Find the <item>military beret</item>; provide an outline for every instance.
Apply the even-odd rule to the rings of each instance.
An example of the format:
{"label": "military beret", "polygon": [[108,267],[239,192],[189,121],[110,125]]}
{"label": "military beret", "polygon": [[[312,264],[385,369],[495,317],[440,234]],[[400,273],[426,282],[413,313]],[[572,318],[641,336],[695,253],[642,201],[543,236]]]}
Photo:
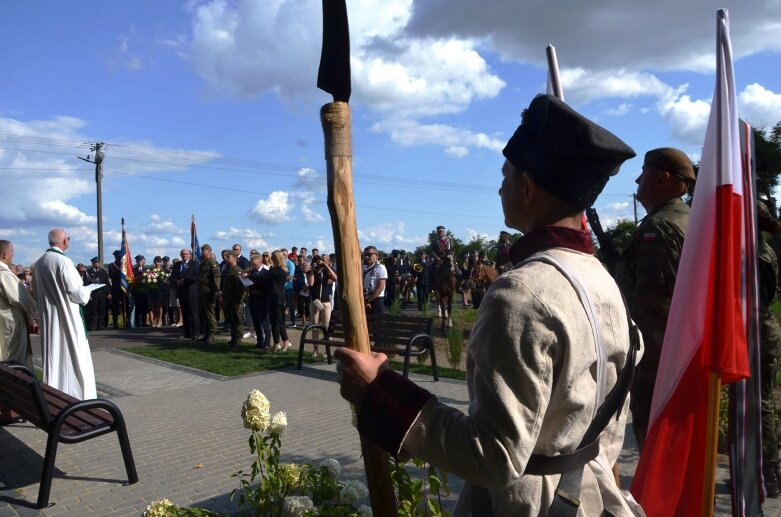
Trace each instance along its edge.
{"label": "military beret", "polygon": [[756,204],[758,213],[758,222],[760,230],[775,234],[781,232],[781,224],[772,214],[765,202],[759,199]]}
{"label": "military beret", "polygon": [[138,260],[146,260],[144,256],[139,254],[140,255],[135,256],[135,259]]}
{"label": "military beret", "polygon": [[162,262],[162,258],[159,256],[155,256],[153,260],[153,262]]}
{"label": "military beret", "polygon": [[510,234],[506,231],[500,231],[500,236],[510,236]]}
{"label": "military beret", "polygon": [[674,148],[665,147],[651,150],[646,153],[644,161],[644,165],[656,168],[670,173],[687,183],[691,183],[695,182],[696,178],[691,161],[686,154],[679,150]]}
{"label": "military beret", "polygon": [[122,254],[121,250],[116,250],[112,252],[115,257],[119,256],[123,255]]}
{"label": "military beret", "polygon": [[91,259],[91,262],[100,262],[100,261],[99,257],[96,256]]}
{"label": "military beret", "polygon": [[583,209],[593,204],[610,177],[616,174],[624,161],[635,156],[635,152],[615,135],[576,112],[556,97],[549,95],[537,95],[524,113],[522,122],[503,150],[504,157],[519,170],[530,175],[542,189],[578,209]]}
{"label": "military beret", "polygon": [[437,226],[436,230],[443,230],[446,228],[443,226]]}
{"label": "military beret", "polygon": [[170,257],[168,256],[163,256],[162,259],[162,261],[170,261]]}

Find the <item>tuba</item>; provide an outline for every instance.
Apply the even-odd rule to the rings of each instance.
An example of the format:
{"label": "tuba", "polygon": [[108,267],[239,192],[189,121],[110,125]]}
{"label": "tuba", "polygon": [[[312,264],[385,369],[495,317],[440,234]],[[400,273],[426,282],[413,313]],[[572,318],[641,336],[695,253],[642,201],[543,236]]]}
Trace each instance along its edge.
{"label": "tuba", "polygon": [[413,266],[413,270],[418,273],[420,273],[423,271],[423,267],[421,263],[415,263]]}

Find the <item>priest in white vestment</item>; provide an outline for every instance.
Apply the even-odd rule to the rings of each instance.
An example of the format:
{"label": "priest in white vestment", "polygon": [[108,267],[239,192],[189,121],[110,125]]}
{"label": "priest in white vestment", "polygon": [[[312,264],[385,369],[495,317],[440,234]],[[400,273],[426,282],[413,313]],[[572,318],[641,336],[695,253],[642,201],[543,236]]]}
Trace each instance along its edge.
{"label": "priest in white vestment", "polygon": [[7,240],[0,240],[0,361],[21,363],[33,369],[32,354],[27,327],[33,327],[38,316],[36,301],[16,274],[10,267],[13,263],[14,249],[12,243]]}
{"label": "priest in white vestment", "polygon": [[49,234],[49,248],[35,264],[33,275],[33,291],[37,301],[41,324],[40,326],[42,346],[44,382],[79,399],[92,399],[97,398],[93,365],[81,307],[90,301],[90,292],[85,286],[73,262],[63,254],[69,246],[70,239],[63,229],[53,229]]}

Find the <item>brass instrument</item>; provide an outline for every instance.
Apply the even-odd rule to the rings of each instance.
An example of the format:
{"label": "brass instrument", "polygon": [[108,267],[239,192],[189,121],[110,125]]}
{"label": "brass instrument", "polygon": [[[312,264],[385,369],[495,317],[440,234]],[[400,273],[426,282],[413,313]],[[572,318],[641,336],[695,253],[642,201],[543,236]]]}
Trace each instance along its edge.
{"label": "brass instrument", "polygon": [[418,273],[420,273],[423,271],[423,267],[421,263],[415,263],[413,266],[413,270]]}

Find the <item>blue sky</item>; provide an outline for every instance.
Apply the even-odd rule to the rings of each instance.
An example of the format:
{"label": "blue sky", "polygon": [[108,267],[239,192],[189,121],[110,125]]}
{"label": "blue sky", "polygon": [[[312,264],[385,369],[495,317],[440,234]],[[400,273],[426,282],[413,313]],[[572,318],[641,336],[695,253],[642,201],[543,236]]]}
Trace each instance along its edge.
{"label": "blue sky", "polygon": [[[103,185],[104,255],[109,258],[120,240],[120,218],[125,218],[133,253],[174,255],[189,242],[190,216],[196,214],[199,239],[221,249],[239,241],[245,248],[314,247],[331,252],[333,243],[327,208],[319,107],[331,99],[315,87],[321,40],[321,6],[317,0],[247,0],[102,2],[81,0],[70,2],[2,2],[0,42],[0,170],[4,200],[0,205],[0,237],[14,241],[17,262],[30,264],[45,250],[47,230],[60,225],[72,234],[71,258],[85,262],[97,254],[94,168],[75,157],[87,155],[90,142],[106,142]],[[661,146],[677,146],[696,159],[699,155],[714,85],[716,9],[725,5],[704,0],[570,2],[562,1],[348,0],[352,42],[354,179],[358,227],[362,245],[411,249],[422,243],[431,229],[443,223],[465,242],[476,234],[494,238],[504,227],[499,197],[501,149],[520,121],[520,112],[546,85],[545,45],[556,44],[566,101],[625,140],[641,156],[626,163],[595,204],[605,223],[632,216],[631,196],[645,150]],[[729,8],[740,114],[756,126],[771,126],[781,120],[781,2],[743,1]]]}

